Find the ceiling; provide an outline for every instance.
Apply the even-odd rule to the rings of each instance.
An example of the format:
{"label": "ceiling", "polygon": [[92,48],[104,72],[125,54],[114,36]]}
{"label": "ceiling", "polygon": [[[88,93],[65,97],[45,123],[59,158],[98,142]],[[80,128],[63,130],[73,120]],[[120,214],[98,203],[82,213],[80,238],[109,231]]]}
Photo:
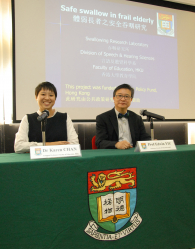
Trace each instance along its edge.
{"label": "ceiling", "polygon": [[163,0],[165,1],[174,2],[182,4],[190,5],[195,6],[195,0]]}

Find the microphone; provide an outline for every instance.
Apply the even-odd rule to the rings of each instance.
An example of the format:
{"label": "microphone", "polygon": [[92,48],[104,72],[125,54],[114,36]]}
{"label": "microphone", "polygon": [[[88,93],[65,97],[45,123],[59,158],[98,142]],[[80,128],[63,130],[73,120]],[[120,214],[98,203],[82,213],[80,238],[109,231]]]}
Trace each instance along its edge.
{"label": "microphone", "polygon": [[37,120],[41,122],[42,120],[46,119],[49,115],[49,111],[48,110],[44,110],[41,115],[37,117]]}
{"label": "microphone", "polygon": [[144,116],[148,116],[153,118],[161,120],[165,120],[165,117],[163,116],[161,116],[157,114],[151,113],[146,110],[142,110],[141,109],[140,114]]}

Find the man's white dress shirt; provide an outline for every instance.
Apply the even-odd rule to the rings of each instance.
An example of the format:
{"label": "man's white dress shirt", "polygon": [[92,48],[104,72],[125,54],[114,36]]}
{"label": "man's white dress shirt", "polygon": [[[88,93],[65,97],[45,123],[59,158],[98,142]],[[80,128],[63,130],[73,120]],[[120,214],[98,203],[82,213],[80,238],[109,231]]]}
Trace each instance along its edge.
{"label": "man's white dress shirt", "polygon": [[119,142],[125,140],[131,144],[133,147],[133,143],[132,141],[130,129],[128,121],[128,119],[124,117],[120,118],[118,118],[118,116],[119,112],[115,109],[116,114],[118,122],[119,138]]}

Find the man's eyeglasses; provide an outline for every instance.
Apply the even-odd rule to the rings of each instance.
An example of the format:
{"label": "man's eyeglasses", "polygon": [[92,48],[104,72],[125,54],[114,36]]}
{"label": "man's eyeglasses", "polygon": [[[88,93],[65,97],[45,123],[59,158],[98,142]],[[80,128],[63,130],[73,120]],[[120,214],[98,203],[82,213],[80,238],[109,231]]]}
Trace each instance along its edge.
{"label": "man's eyeglasses", "polygon": [[133,98],[131,96],[127,95],[123,96],[125,95],[118,94],[120,95],[115,95],[116,98],[120,100],[120,99],[124,98],[126,100],[130,100],[130,98]]}

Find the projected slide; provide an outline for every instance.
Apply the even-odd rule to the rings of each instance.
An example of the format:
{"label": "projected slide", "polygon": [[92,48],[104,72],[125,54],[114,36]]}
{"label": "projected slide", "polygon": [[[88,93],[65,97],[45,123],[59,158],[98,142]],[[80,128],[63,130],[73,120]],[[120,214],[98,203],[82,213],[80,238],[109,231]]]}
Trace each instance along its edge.
{"label": "projected slide", "polygon": [[92,107],[113,108],[113,103],[112,94],[115,87],[123,83],[129,83],[135,90],[135,94],[132,105],[133,108],[150,108],[179,109],[178,70],[177,45],[177,24],[176,15],[166,11],[165,12],[147,8],[140,8],[126,4],[117,4],[109,2],[94,0],[83,1],[73,0],[68,1],[54,0],[45,0],[46,30],[46,80],[50,81],[56,85],[58,89],[58,95],[56,107],[63,107],[84,108]]}

